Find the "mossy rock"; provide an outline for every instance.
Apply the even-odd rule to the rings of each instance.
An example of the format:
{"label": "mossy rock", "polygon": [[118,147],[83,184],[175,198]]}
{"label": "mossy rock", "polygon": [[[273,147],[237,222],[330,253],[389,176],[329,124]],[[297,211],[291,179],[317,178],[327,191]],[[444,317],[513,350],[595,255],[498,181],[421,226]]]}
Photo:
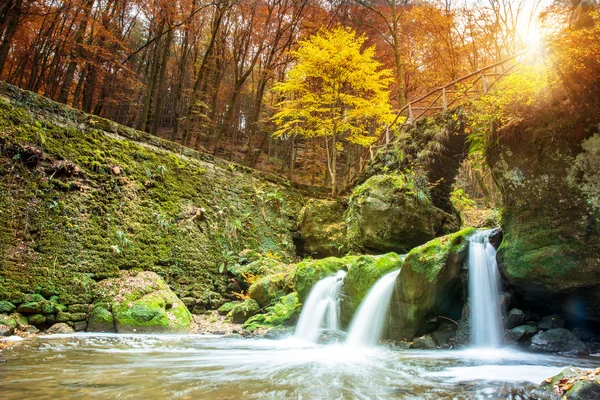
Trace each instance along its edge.
{"label": "mossy rock", "polygon": [[242,302],[238,302],[233,304],[233,306],[227,315],[233,323],[243,323],[247,321],[251,317],[255,315],[259,312],[260,308],[259,304],[255,300],[251,299],[247,299]]}
{"label": "mossy rock", "polygon": [[[499,265],[511,285],[533,307],[562,315],[572,320],[600,321],[600,210],[600,136],[597,125],[590,125],[590,121],[569,120],[561,110],[544,110],[544,115],[532,114],[532,118],[505,128],[497,141],[486,150],[486,158],[505,201],[501,222],[504,238],[498,252]],[[581,307],[569,307],[576,302]]]}
{"label": "mossy rock", "polygon": [[16,306],[12,303],[8,301],[0,301],[0,314],[8,314],[16,310]]}
{"label": "mossy rock", "polygon": [[13,329],[17,328],[17,321],[12,317],[8,315],[4,314],[0,314],[0,325],[4,325],[9,327]]}
{"label": "mossy rock", "polygon": [[217,310],[220,315],[226,315],[235,307],[236,303],[237,302],[228,302],[219,307],[218,310]]}
{"label": "mossy rock", "polygon": [[298,295],[294,292],[280,298],[278,302],[266,308],[265,312],[257,314],[249,318],[244,324],[244,328],[253,331],[259,328],[264,328],[288,326],[295,324],[300,313],[302,306],[298,299]]}
{"label": "mossy rock", "polygon": [[347,325],[363,300],[376,281],[384,275],[394,270],[401,269],[403,262],[403,257],[395,253],[388,253],[388,254],[377,256],[362,256],[356,257],[348,268],[348,272],[344,279],[340,299],[340,314],[343,325]]}
{"label": "mossy rock", "polygon": [[294,272],[294,278],[296,291],[300,302],[304,302],[314,284],[325,277],[335,274],[339,270],[343,269],[347,270],[358,257],[352,256],[346,256],[348,257],[340,258],[330,257],[319,260],[305,260],[296,265]]}
{"label": "mossy rock", "polygon": [[[126,273],[120,278],[111,278],[99,282],[96,289],[96,301],[94,307],[98,304],[110,303],[117,333],[187,333],[191,330],[192,316],[181,300],[171,291],[162,278],[155,273],[146,271],[137,274]],[[104,319],[108,321],[108,317],[104,312]]]}
{"label": "mossy rock", "polygon": [[600,398],[600,385],[597,381],[599,380],[600,376],[596,374],[596,370],[589,376],[589,370],[584,370],[573,367],[569,367],[564,369],[561,373],[542,382],[536,390],[531,394],[537,398],[541,398],[555,400],[563,399],[576,400],[584,400]]}
{"label": "mossy rock", "polygon": [[279,260],[267,257],[260,257],[245,264],[234,264],[227,267],[228,272],[235,277],[240,284],[245,287],[248,283],[249,280],[255,279],[258,277],[270,274],[279,273],[286,270],[288,266]]}
{"label": "mossy rock", "polygon": [[298,222],[302,240],[303,248],[303,253],[309,256],[320,258],[334,256],[338,257],[344,255],[348,250],[346,235],[345,213],[347,205],[339,200],[326,200],[310,199],[301,211],[299,217]]}
{"label": "mossy rock", "polygon": [[374,253],[397,252],[403,253],[434,238],[439,235],[452,232],[458,229],[459,223],[458,219],[433,205],[426,189],[420,188],[411,177],[401,174],[394,175],[377,175],[370,178],[364,183],[354,189],[350,198],[346,219],[348,230],[348,241],[352,250]]}
{"label": "mossy rock", "polygon": [[33,315],[32,315],[27,318],[30,325],[38,326],[43,324],[45,323],[47,319],[46,316],[45,316],[41,314],[35,314]]}
{"label": "mossy rock", "polygon": [[116,329],[113,314],[109,309],[110,305],[106,303],[98,303],[93,306],[90,312],[88,320],[87,329],[88,332],[97,332],[112,333],[116,332]]}
{"label": "mossy rock", "polygon": [[248,295],[258,303],[261,307],[265,307],[274,303],[280,299],[281,297],[294,291],[293,273],[280,273],[278,274],[268,275],[257,280],[251,285],[248,291]]}
{"label": "mossy rock", "polygon": [[466,296],[464,292],[466,277],[462,272],[462,267],[468,252],[468,239],[475,232],[475,228],[467,228],[456,233],[438,238],[411,250],[407,255],[396,283],[395,291],[392,297],[390,323],[386,336],[396,340],[410,339],[435,330],[436,326],[428,326],[430,320],[442,316],[456,320],[460,319]]}

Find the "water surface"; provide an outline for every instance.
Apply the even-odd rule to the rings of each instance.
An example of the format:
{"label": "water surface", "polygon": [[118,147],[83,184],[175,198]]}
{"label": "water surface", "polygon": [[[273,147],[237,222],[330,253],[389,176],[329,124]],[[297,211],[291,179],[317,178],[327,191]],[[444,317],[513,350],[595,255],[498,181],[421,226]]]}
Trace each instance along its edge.
{"label": "water surface", "polygon": [[184,336],[110,335],[75,334],[36,338],[18,343],[10,350],[0,354],[0,394],[2,399],[110,398],[129,399],[453,399],[497,399],[518,398],[513,395],[559,372],[566,366],[597,367],[598,359],[545,356],[504,350],[432,351],[399,351],[384,347],[360,349],[342,345],[313,345],[292,340],[236,339],[219,336]]}

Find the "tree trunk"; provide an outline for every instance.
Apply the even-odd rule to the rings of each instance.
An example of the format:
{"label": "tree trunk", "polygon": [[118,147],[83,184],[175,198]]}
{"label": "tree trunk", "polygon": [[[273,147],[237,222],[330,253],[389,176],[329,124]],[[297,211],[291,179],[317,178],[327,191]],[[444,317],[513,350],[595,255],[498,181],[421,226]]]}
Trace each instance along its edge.
{"label": "tree trunk", "polygon": [[0,45],[0,75],[1,75],[5,65],[8,55],[13,37],[18,27],[19,23],[22,13],[22,0],[15,0],[11,7],[9,4],[8,19],[8,23],[6,28],[4,32],[4,37]]}

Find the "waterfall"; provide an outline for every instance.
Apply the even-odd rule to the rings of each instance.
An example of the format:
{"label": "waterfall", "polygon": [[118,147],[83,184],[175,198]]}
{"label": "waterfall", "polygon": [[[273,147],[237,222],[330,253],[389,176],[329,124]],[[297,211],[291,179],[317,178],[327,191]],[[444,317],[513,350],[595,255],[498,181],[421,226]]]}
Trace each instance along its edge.
{"label": "waterfall", "polygon": [[392,296],[396,278],[399,274],[400,270],[396,270],[380,278],[370,290],[359,307],[351,322],[348,337],[345,344],[362,347],[373,346],[377,344],[381,336],[385,323],[385,318],[388,312],[390,300]]}
{"label": "waterfall", "polygon": [[470,240],[469,247],[469,295],[471,318],[472,340],[475,347],[501,347],[503,332],[502,325],[500,299],[500,280],[496,260],[496,252],[494,248],[488,241],[492,230],[477,232]]}
{"label": "waterfall", "polygon": [[346,275],[346,271],[340,270],[334,275],[323,279],[317,282],[312,288],[303,307],[295,330],[294,337],[311,342],[316,343],[322,328],[333,330],[339,329],[338,325],[339,303],[339,294],[343,280]]}

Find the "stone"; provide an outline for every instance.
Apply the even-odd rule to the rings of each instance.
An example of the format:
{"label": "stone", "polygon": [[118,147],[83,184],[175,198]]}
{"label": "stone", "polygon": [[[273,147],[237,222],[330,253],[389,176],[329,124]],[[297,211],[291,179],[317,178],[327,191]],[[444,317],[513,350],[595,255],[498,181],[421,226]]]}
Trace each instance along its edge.
{"label": "stone", "polygon": [[8,326],[14,329],[15,328],[17,328],[17,322],[13,316],[9,316],[5,314],[0,314],[0,325],[7,326]]}
{"label": "stone", "polygon": [[65,323],[56,323],[46,330],[45,332],[49,334],[67,334],[74,333],[74,331],[70,326]]}
{"label": "stone", "polygon": [[597,339],[598,337],[594,331],[590,329],[581,327],[577,327],[573,329],[573,331],[574,335],[580,340],[585,342],[589,341],[593,341]]}
{"label": "stone", "polygon": [[[564,110],[555,107],[543,110],[543,118],[526,118],[505,127],[494,144],[486,149],[486,159],[504,199],[511,199],[504,205],[501,222],[504,237],[497,254],[498,263],[506,282],[531,309],[551,310],[573,321],[600,322],[600,226],[597,222],[600,214],[600,134],[587,134],[583,132],[597,132],[598,122],[582,119],[563,124],[558,121],[565,121]],[[531,135],[527,132],[550,131],[552,135]]]}
{"label": "stone", "polygon": [[29,334],[35,334],[39,333],[39,329],[36,327],[32,325],[28,325],[22,330],[25,332]]}
{"label": "stone", "polygon": [[[140,273],[128,272],[123,272],[120,277],[106,279],[98,282],[94,291],[95,299],[94,306],[110,304],[113,318],[117,333],[191,333],[192,316],[185,305],[170,289],[161,277],[153,272],[145,271]],[[108,315],[104,315],[108,321]]]}
{"label": "stone", "polygon": [[69,320],[75,322],[86,321],[88,318],[88,313],[71,313],[70,316]]}
{"label": "stone", "polygon": [[181,299],[181,300],[188,309],[191,313],[192,312],[194,307],[196,304],[196,299],[192,297],[185,297]]}
{"label": "stone", "polygon": [[14,327],[0,324],[0,337],[6,337],[11,336],[14,332]]}
{"label": "stone", "polygon": [[20,330],[24,329],[25,326],[29,325],[28,319],[24,316],[18,313],[13,313],[8,317],[13,318],[16,324],[16,328],[20,329]]}
{"label": "stone", "polygon": [[294,325],[296,322],[302,307],[302,303],[299,302],[297,293],[294,292],[282,297],[279,301],[272,305],[267,307],[263,310],[259,310],[259,313],[251,317],[245,322],[243,327],[247,330],[253,331],[259,328],[280,328],[287,326]]}
{"label": "stone", "polygon": [[506,317],[505,322],[505,328],[509,330],[521,325],[525,322],[525,315],[523,311],[519,309],[515,308],[511,310],[510,311]]}
{"label": "stone", "polygon": [[56,321],[59,322],[66,322],[71,320],[71,314],[66,312],[58,312],[56,317]]}
{"label": "stone", "polygon": [[588,355],[588,351],[586,345],[582,342],[571,332],[563,328],[556,328],[534,335],[531,340],[531,350],[538,352],[551,353],[558,353],[567,355],[580,356]]}
{"label": "stone", "polygon": [[29,302],[21,304],[17,308],[17,312],[22,313],[40,313],[41,311],[41,306],[40,302]]}
{"label": "stone", "polygon": [[431,335],[424,335],[424,336],[417,338],[414,339],[410,346],[410,349],[437,349],[437,345],[435,341]]}
{"label": "stone", "polygon": [[538,328],[542,330],[547,330],[559,328],[563,328],[565,326],[565,322],[564,321],[560,316],[556,315],[550,315],[543,317],[539,324],[538,323]]}
{"label": "stone", "polygon": [[322,258],[334,256],[339,257],[347,252],[346,227],[346,223],[344,217],[347,205],[338,200],[326,200],[310,199],[301,211],[299,217],[299,229],[302,243],[301,246],[304,254],[317,258]]}
{"label": "stone", "polygon": [[77,332],[82,332],[86,331],[87,327],[87,321],[79,321],[73,323],[73,329]]}
{"label": "stone", "polygon": [[509,330],[508,334],[508,338],[513,340],[513,341],[522,343],[526,342],[536,334],[539,330],[535,327],[528,325],[520,325]]}
{"label": "stone", "polygon": [[348,257],[340,258],[330,257],[318,260],[304,260],[296,265],[293,278],[300,302],[304,302],[314,284],[324,278],[332,275],[344,268],[346,271],[356,257],[346,256]]}
{"label": "stone", "polygon": [[292,292],[294,288],[293,275],[289,273],[278,273],[265,276],[256,280],[250,287],[248,290],[248,295],[258,303],[262,308],[275,303],[283,296]]}
{"label": "stone", "polygon": [[67,307],[67,311],[71,313],[88,313],[90,309],[90,305],[86,304],[72,304]]}
{"label": "stone", "polygon": [[350,197],[346,220],[348,232],[347,236],[350,249],[356,251],[371,253],[381,253],[392,252],[405,253],[415,247],[423,244],[439,235],[449,233],[459,229],[458,219],[434,206],[425,190],[420,188],[408,175],[397,174],[395,175],[377,175],[370,178],[364,183],[354,189]]}
{"label": "stone", "polygon": [[453,344],[453,340],[456,335],[458,326],[454,324],[443,324],[439,329],[431,334],[432,337],[436,343],[440,348],[448,348]]}
{"label": "stone", "polygon": [[0,301],[0,314],[9,314],[13,312],[16,308],[16,306],[12,303],[8,301]]}
{"label": "stone", "polygon": [[50,301],[45,301],[41,303],[41,312],[46,315],[55,314],[57,311],[56,304]]}
{"label": "stone", "polygon": [[36,326],[41,325],[45,323],[47,319],[44,315],[40,314],[35,314],[28,317],[28,321],[30,325],[34,325]]}
{"label": "stone", "polygon": [[115,323],[113,315],[111,311],[109,311],[109,305],[105,303],[97,303],[92,306],[88,319],[86,328],[88,332],[95,332],[112,333],[116,332]]}
{"label": "stone", "polygon": [[589,375],[587,370],[583,370],[573,367],[569,367],[564,369],[561,373],[542,382],[537,389],[532,392],[532,398],[545,399],[592,400],[600,398],[600,386],[597,382],[600,376],[595,374]]}
{"label": "stone", "polygon": [[234,308],[236,303],[234,302],[228,302],[224,304],[217,310],[219,315],[226,315]]}
{"label": "stone", "polygon": [[259,304],[255,300],[251,299],[247,299],[242,302],[235,303],[232,308],[230,312],[227,314],[233,323],[243,323],[247,321],[251,317],[257,314],[260,309]]}
{"label": "stone", "polygon": [[436,239],[411,250],[405,259],[392,296],[390,310],[390,323],[385,337],[396,341],[409,340],[416,336],[420,336],[436,329],[436,318],[441,315],[456,320],[460,319],[465,301],[466,295],[464,291],[466,278],[462,266],[467,254],[468,246],[468,239],[475,230],[470,227],[459,232]]}

